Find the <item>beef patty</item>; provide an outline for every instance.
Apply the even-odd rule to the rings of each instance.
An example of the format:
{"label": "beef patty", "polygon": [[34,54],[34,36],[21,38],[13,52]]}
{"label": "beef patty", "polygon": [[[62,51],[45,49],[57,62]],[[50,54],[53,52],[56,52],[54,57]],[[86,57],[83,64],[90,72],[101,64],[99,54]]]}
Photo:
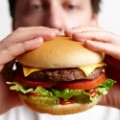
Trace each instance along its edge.
{"label": "beef patty", "polygon": [[102,74],[104,71],[105,73],[105,68],[103,67],[96,68],[89,76],[86,76],[81,70],[77,68],[73,68],[59,69],[46,69],[41,71],[37,71],[32,73],[26,77],[25,78],[22,71],[22,65],[19,65],[17,72],[18,70],[18,74],[21,74],[25,79],[31,81],[29,80],[34,81],[50,81],[57,82],[66,81],[81,80],[93,80],[99,77],[101,73]]}

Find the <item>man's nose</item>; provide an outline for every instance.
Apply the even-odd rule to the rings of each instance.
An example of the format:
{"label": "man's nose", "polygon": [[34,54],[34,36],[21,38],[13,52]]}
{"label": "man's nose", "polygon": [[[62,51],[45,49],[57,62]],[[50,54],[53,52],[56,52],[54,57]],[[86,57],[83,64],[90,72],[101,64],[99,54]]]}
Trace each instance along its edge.
{"label": "man's nose", "polygon": [[64,15],[62,14],[62,10],[59,10],[61,9],[54,7],[56,8],[50,8],[50,9],[47,14],[45,24],[45,26],[53,28],[55,28],[61,31],[63,28],[64,30],[65,24]]}

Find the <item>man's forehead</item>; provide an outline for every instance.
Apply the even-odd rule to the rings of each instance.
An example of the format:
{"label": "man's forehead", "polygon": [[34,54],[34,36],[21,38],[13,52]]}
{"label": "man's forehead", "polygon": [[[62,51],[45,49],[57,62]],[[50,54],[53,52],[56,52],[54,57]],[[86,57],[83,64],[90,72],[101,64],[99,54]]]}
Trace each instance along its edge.
{"label": "man's forehead", "polygon": [[29,2],[36,1],[40,1],[44,2],[42,1],[49,2],[55,1],[64,2],[73,2],[77,1],[78,2],[82,2],[86,3],[87,1],[91,1],[89,0],[19,0],[16,2],[21,3]]}

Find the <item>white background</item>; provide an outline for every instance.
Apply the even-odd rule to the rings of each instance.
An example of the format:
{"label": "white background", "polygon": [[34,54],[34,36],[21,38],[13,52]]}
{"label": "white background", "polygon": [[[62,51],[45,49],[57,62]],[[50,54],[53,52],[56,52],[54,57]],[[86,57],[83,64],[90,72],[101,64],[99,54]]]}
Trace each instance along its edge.
{"label": "white background", "polygon": [[[99,23],[101,27],[107,30],[115,33],[119,35],[120,35],[120,13],[119,15],[120,7],[120,0],[103,0],[103,3],[101,5],[101,9],[102,9],[100,14],[99,17]],[[0,0],[0,40],[1,40],[11,32],[11,19],[9,15],[8,8],[7,0]],[[103,117],[98,115],[101,113],[102,115],[103,113],[108,114],[106,113],[110,114],[108,116],[109,118],[107,120],[119,120],[120,116],[120,114],[119,110],[113,109],[107,109],[107,110],[103,108],[99,108],[99,110],[97,109],[92,109],[95,111],[95,115],[99,117]],[[83,120],[87,120],[88,118],[86,119],[84,118],[86,116],[82,117],[85,119]],[[93,115],[92,117],[94,118],[95,116]],[[104,112],[106,111],[107,113]],[[106,120],[106,118],[104,119],[105,120]],[[102,118],[101,120],[103,120]]]}
{"label": "white background", "polygon": [[7,0],[0,0],[0,40],[10,33],[11,31],[11,20],[9,15],[8,8]]}
{"label": "white background", "polygon": [[[101,13],[99,15],[99,25],[103,28],[109,31],[113,32],[117,34],[120,34],[120,13],[119,15],[120,7],[120,1],[118,0],[103,0],[102,4],[101,5]],[[11,32],[11,20],[9,15],[8,8],[7,0],[0,0],[0,40],[4,38],[6,36]]]}

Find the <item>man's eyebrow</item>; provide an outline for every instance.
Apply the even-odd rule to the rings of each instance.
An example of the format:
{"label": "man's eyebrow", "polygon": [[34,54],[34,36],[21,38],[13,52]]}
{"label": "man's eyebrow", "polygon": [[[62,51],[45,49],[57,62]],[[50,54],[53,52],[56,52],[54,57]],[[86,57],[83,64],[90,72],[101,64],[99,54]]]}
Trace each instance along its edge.
{"label": "man's eyebrow", "polygon": [[31,0],[18,0],[17,3],[17,4],[21,5],[25,5],[26,3],[30,1]]}
{"label": "man's eyebrow", "polygon": [[16,9],[21,10],[21,12],[23,12],[27,9],[26,8],[31,0],[17,0]]}
{"label": "man's eyebrow", "polygon": [[87,0],[63,0],[61,1],[73,2],[71,1],[75,2],[73,1],[78,2],[83,2]]}

